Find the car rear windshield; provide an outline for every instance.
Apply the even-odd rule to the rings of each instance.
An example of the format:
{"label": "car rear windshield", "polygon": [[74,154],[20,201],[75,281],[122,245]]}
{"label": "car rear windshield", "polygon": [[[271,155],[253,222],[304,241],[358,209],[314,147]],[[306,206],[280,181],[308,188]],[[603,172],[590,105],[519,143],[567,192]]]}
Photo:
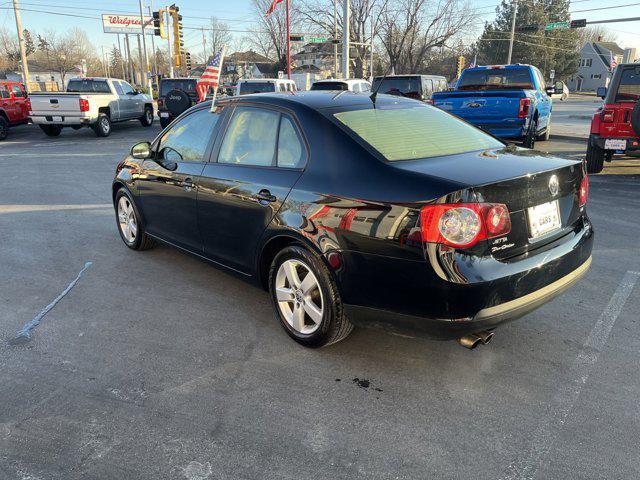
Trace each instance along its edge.
{"label": "car rear windshield", "polygon": [[487,90],[510,89],[534,89],[533,82],[530,69],[525,67],[520,68],[505,68],[474,70],[465,70],[461,77],[457,86],[457,90]]}
{"label": "car rear windshield", "polygon": [[70,80],[67,86],[67,92],[78,93],[111,93],[109,86],[107,82],[103,80],[94,80],[85,79],[81,80]]}
{"label": "car rear windshield", "polygon": [[348,85],[343,82],[319,82],[315,83],[311,86],[311,90],[338,90],[343,91],[348,90]]}
{"label": "car rear windshield", "polygon": [[271,92],[276,92],[275,84],[270,82],[242,82],[240,88],[240,94],[262,93]]}
{"label": "car rear windshield", "polygon": [[172,79],[170,80],[161,80],[160,87],[160,96],[165,96],[172,90],[176,89],[181,90],[185,92],[190,95],[197,95],[196,86],[197,80]]}
{"label": "car rear windshield", "polygon": [[386,159],[391,161],[421,159],[469,152],[488,149],[502,148],[504,144],[478,129],[437,108],[420,104],[414,106],[390,107],[381,106],[366,109],[346,111],[334,114],[335,118],[376,150]]}
{"label": "car rear windshield", "polygon": [[[389,94],[401,94],[411,96],[421,96],[421,78],[416,76],[417,77],[396,77],[378,78],[374,78],[372,86],[372,91],[377,91],[378,93]],[[382,81],[382,83],[378,90],[378,86]]]}
{"label": "car rear windshield", "polygon": [[640,66],[623,70],[614,102],[634,102],[640,99]]}

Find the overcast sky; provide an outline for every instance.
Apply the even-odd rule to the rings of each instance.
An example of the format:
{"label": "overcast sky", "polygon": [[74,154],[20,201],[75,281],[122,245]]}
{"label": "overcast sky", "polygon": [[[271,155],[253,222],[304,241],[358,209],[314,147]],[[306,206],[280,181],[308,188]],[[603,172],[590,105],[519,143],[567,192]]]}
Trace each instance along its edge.
{"label": "overcast sky", "polygon": [[[22,10],[23,27],[36,32],[52,29],[60,31],[76,26],[86,30],[95,45],[108,47],[117,41],[115,35],[103,33],[100,14],[105,13],[134,14],[139,11],[139,2],[135,0],[104,0],[91,2],[86,0],[18,0]],[[214,15],[229,25],[236,35],[248,35],[249,30],[259,28],[256,23],[251,0],[176,0],[184,18],[183,23],[185,27],[198,27],[207,25],[209,16]],[[640,3],[632,0],[573,0],[571,9],[574,19],[585,18],[590,21],[629,17],[637,17],[640,10]],[[640,21],[604,25],[617,36],[618,42],[622,47],[636,47],[640,51]],[[471,3],[479,18],[478,34],[482,31],[481,22],[493,19],[495,6],[499,4],[499,0],[480,0]],[[0,26],[15,32],[15,22],[10,1],[0,0]],[[202,34],[197,29],[185,29],[185,44],[188,50],[199,55],[202,51]],[[156,9],[161,5],[157,2],[151,6]],[[149,0],[145,0],[145,7],[150,5]],[[612,8],[620,5],[625,5],[619,8]],[[277,8],[283,8],[283,3]]]}

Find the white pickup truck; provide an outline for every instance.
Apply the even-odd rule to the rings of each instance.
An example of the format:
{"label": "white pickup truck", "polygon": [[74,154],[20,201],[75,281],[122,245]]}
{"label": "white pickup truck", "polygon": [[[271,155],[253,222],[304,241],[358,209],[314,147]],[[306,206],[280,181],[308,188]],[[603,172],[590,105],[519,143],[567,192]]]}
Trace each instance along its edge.
{"label": "white pickup truck", "polygon": [[33,123],[39,125],[47,136],[59,136],[62,128],[67,126],[76,129],[86,126],[92,128],[98,137],[107,137],[111,132],[111,123],[138,119],[142,125],[147,127],[152,125],[154,117],[152,98],[148,95],[140,93],[128,83],[122,80],[109,78],[72,78],[68,83],[66,92],[31,93],[29,97],[31,104],[29,116]]}

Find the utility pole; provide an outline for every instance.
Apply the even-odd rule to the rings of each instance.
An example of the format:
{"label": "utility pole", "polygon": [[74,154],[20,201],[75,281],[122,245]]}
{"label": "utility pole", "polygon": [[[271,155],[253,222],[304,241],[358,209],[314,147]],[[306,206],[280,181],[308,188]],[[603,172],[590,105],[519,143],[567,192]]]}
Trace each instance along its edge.
{"label": "utility pole", "polygon": [[105,54],[105,50],[103,45],[102,48],[102,56],[103,68],[105,76],[105,77],[109,78],[109,74],[107,62],[107,58]]}
{"label": "utility pole", "polygon": [[291,69],[290,46],[290,0],[285,0],[286,4],[286,52],[287,74],[287,78],[291,80]]}
{"label": "utility pole", "polygon": [[338,78],[339,65],[338,62],[338,47],[337,38],[338,34],[337,11],[337,0],[334,0],[334,33],[333,37],[334,43],[333,45],[334,49],[334,78]]}
{"label": "utility pole", "polygon": [[370,50],[370,81],[373,82],[373,78],[374,74],[373,70],[374,54],[374,40],[375,32],[374,28],[375,22],[374,20],[373,11],[371,13],[371,27]]}
{"label": "utility pole", "polygon": [[515,32],[516,18],[517,14],[518,6],[517,0],[513,0],[514,9],[511,28],[511,34],[510,39],[509,50],[507,60],[507,65],[511,64],[512,57],[512,53],[514,41]]}
{"label": "utility pole", "polygon": [[171,45],[171,28],[169,28],[170,20],[171,22],[170,8],[168,5],[165,10],[166,11],[167,19],[166,25],[167,27],[167,31],[168,53],[169,77],[169,78],[173,78],[174,76],[173,63],[173,59]]}
{"label": "utility pole", "polygon": [[146,82],[144,78],[145,72],[144,61],[141,43],[141,35],[136,33],[137,39],[139,57],[139,61],[140,85],[142,86],[146,86]]}
{"label": "utility pole", "polygon": [[120,57],[120,60],[122,72],[122,78],[126,80],[127,76],[125,69],[125,59],[123,55],[122,49],[121,47],[120,34],[117,34],[118,45],[118,49]]}
{"label": "utility pole", "polygon": [[342,73],[345,79],[350,79],[350,74],[349,70],[350,66],[350,56],[349,58],[350,50],[350,0],[343,0],[343,31],[342,54]]}
{"label": "utility pole", "polygon": [[125,34],[125,44],[127,57],[129,81],[131,84],[135,84],[135,74],[133,66],[133,62],[131,56],[130,43],[129,38],[129,34]]}
{"label": "utility pole", "polygon": [[20,53],[21,57],[22,69],[23,82],[25,87],[28,92],[29,88],[29,74],[28,65],[23,32],[18,4],[18,0],[13,0],[13,6],[16,25],[19,43]]}
{"label": "utility pole", "polygon": [[144,14],[144,0],[139,0],[140,13],[141,25],[141,31],[143,47],[143,60],[141,57],[141,61],[144,60],[144,65],[140,67],[144,77],[144,82],[150,95],[152,94],[151,80],[148,74],[148,59],[146,45],[145,25]]}

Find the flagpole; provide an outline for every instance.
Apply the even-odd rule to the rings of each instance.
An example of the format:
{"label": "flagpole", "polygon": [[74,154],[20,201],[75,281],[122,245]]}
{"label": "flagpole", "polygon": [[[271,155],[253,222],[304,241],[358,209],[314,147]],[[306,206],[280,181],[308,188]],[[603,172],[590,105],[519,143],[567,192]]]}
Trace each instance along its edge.
{"label": "flagpole", "polygon": [[[219,66],[218,85],[222,80],[222,69],[226,48],[226,44],[223,44],[221,51]],[[210,111],[213,112],[217,111],[216,110],[216,106],[215,106],[218,89],[218,86],[214,86],[214,90],[213,95]]]}
{"label": "flagpole", "polygon": [[286,0],[286,37],[287,35],[286,42],[286,52],[287,74],[287,78],[291,80],[291,73],[290,50],[290,0]]}

